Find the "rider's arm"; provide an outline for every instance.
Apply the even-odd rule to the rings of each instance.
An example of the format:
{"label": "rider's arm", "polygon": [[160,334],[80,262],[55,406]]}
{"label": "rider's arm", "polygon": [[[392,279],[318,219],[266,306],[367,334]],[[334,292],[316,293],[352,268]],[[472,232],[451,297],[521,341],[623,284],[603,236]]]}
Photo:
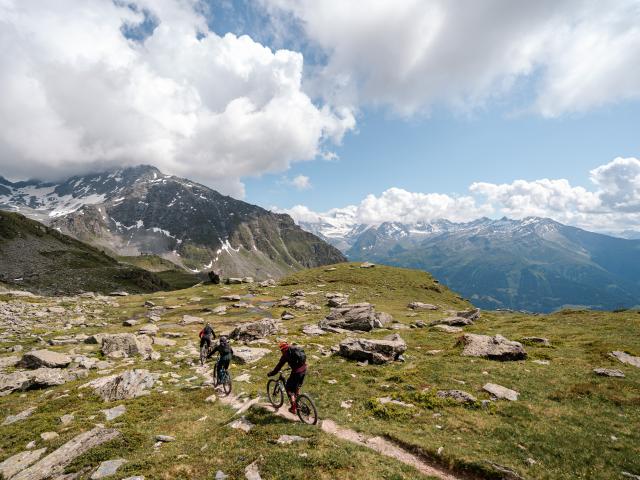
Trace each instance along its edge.
{"label": "rider's arm", "polygon": [[285,364],[287,359],[285,355],[283,354],[275,368],[268,374],[268,376],[272,376],[278,373],[284,365]]}

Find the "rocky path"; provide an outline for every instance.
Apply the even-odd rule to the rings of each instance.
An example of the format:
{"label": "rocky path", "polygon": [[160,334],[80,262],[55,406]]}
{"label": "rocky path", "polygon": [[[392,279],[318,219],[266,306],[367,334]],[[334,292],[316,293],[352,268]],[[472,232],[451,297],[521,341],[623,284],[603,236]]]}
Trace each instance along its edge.
{"label": "rocky path", "polygon": [[[319,422],[322,431],[342,440],[348,441],[370,449],[378,453],[396,460],[412,467],[424,475],[435,477],[444,480],[462,480],[462,477],[457,476],[433,464],[390,441],[379,436],[369,437],[352,429],[346,428],[339,425],[331,419],[324,419]],[[253,406],[270,411],[281,417],[293,422],[299,421],[298,417],[290,413],[285,406],[278,409],[273,408],[269,403],[261,402],[260,397],[252,399],[241,399],[234,395],[226,397],[219,397],[219,401],[235,410],[237,415],[244,413]]]}

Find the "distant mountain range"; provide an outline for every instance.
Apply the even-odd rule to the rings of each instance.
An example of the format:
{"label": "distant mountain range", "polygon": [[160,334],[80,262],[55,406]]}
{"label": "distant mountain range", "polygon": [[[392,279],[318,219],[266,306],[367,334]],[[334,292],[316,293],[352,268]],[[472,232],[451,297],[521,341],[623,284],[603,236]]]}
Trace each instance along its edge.
{"label": "distant mountain range", "polygon": [[18,212],[82,241],[104,250],[115,256],[132,256],[144,254],[155,254],[193,272],[220,270],[224,276],[253,276],[257,279],[280,276],[302,268],[342,262],[346,259],[339,250],[297,226],[288,215],[273,213],[254,205],[225,196],[207,187],[188,180],[164,174],[153,166],[138,166],[70,178],[60,183],[48,183],[37,181],[12,182],[0,177],[0,209]]}
{"label": "distant mountain range", "polygon": [[314,222],[300,222],[302,227],[340,248],[350,260],[364,260],[398,266],[427,270],[452,289],[472,300],[474,304],[487,309],[502,308],[546,312],[569,306],[578,306],[599,309],[613,309],[640,305],[640,240],[624,239],[590,232],[543,218],[528,218],[521,220],[483,218],[469,223],[455,223],[443,220],[412,224],[388,222],[376,225],[357,224],[351,210],[336,210]]}

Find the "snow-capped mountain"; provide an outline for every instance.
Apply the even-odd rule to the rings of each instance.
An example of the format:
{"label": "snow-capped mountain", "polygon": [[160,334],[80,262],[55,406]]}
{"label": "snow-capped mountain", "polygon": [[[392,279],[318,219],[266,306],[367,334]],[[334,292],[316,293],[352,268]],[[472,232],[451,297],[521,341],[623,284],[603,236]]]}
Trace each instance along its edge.
{"label": "snow-capped mountain", "polygon": [[10,182],[0,177],[0,209],[16,211],[26,216],[43,222],[71,236],[119,255],[157,254],[193,271],[219,269],[226,275],[251,275],[258,278],[275,277],[296,269],[344,261],[340,252],[317,237],[299,228],[288,215],[277,214],[221,194],[207,187],[188,180],[164,174],[152,166],[138,166],[70,178],[60,183],[45,183],[37,181]]}
{"label": "snow-capped mountain", "polygon": [[437,220],[412,224],[389,222],[373,225],[357,224],[354,215],[341,223],[342,236],[335,234],[336,230],[323,215],[318,222],[299,222],[302,227],[310,230],[339,248],[352,260],[362,260],[427,270],[453,289],[468,297],[476,304],[485,308],[507,308],[537,311],[550,311],[566,305],[576,305],[610,309],[640,305],[640,241],[623,239],[595,233],[564,225],[547,218],[530,217],[521,220],[481,218],[468,223],[456,223],[445,220]]}

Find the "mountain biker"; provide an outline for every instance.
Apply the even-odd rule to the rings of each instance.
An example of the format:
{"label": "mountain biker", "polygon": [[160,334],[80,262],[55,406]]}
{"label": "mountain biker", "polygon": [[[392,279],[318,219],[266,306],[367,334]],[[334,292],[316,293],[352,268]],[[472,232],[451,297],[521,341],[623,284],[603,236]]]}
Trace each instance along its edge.
{"label": "mountain biker", "polygon": [[221,336],[219,342],[211,352],[208,356],[209,357],[216,353],[220,353],[220,357],[217,364],[216,377],[217,381],[216,386],[221,383],[222,373],[223,370],[227,370],[233,355],[233,350],[229,344],[228,340],[226,336]]}
{"label": "mountain biker", "polygon": [[306,360],[306,356],[302,348],[298,346],[291,346],[286,342],[281,342],[278,347],[282,353],[280,360],[272,371],[267,374],[269,377],[277,374],[286,362],[291,368],[291,373],[285,384],[286,392],[290,400],[291,406],[288,411],[296,415],[297,411],[297,405],[296,398],[300,388],[303,384],[307,368]]}
{"label": "mountain biker", "polygon": [[[212,345],[212,341],[216,338],[215,332],[209,323],[206,323],[203,329],[199,332],[200,342],[200,351],[203,347],[206,343],[208,351],[210,350]],[[209,354],[207,358],[210,356]]]}

